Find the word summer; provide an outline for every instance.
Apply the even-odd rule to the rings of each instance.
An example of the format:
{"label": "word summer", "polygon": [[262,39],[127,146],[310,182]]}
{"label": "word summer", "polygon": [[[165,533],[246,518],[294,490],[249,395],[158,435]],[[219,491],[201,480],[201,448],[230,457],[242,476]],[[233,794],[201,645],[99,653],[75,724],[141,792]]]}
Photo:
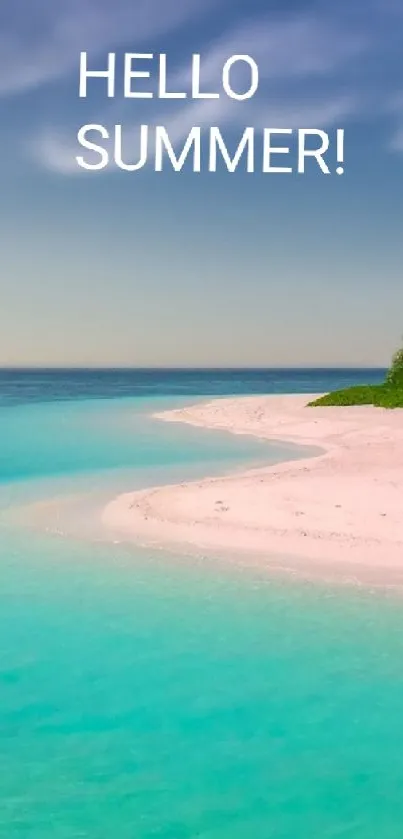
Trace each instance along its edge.
{"label": "word summer", "polygon": [[176,173],[185,168],[196,173],[203,171],[215,172],[222,167],[232,173],[240,168],[249,173],[257,171],[265,173],[292,173],[305,174],[308,160],[324,174],[332,174],[328,156],[337,161],[336,175],[344,174],[344,129],[337,129],[332,145],[331,135],[319,129],[257,129],[250,127],[245,129],[238,144],[229,149],[218,126],[207,129],[193,127],[179,149],[174,147],[166,127],[142,125],[134,131],[130,128],[125,139],[122,125],[114,125],[112,132],[102,125],[93,124],[84,126],[78,131],[78,142],[87,152],[86,156],[78,155],[76,160],[80,168],[90,171],[104,170],[110,165],[115,165],[118,169],[134,173],[150,165],[157,173],[171,167]]}

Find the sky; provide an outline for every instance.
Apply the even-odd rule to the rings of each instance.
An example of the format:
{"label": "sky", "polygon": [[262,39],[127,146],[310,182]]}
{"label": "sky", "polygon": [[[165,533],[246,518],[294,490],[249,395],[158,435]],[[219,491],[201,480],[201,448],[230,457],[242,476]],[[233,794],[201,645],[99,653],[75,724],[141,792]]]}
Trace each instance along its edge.
{"label": "sky", "polygon": [[[396,0],[210,0],[7,0],[0,8],[0,105],[1,247],[0,366],[267,366],[386,365],[403,336],[403,68],[403,3]],[[338,127],[345,130],[344,175],[335,175],[336,159],[331,155],[331,174],[325,176],[311,159],[304,174],[247,173],[241,165],[236,172],[192,172],[189,166],[177,173],[167,166],[157,174],[151,162],[139,172],[119,171],[112,165],[102,171],[85,172],[76,165],[78,128],[89,123],[123,126],[126,158],[135,160],[140,124],[164,125],[179,152],[192,125],[200,126],[205,144],[209,126],[217,126],[234,152],[245,128],[317,128],[333,136]],[[221,91],[216,100],[123,99],[123,55],[127,53],[167,54],[169,86],[190,93],[191,54],[200,53],[204,89]],[[250,55],[259,66],[260,86],[252,100],[235,103],[222,93],[221,71],[232,54]],[[117,54],[116,97],[108,100],[104,80],[89,80],[87,99],[79,99],[79,63],[82,50],[95,70],[106,66],[109,51]],[[157,61],[153,59],[151,79],[135,82],[156,93]],[[244,77],[235,75],[233,84],[244,84]]]}

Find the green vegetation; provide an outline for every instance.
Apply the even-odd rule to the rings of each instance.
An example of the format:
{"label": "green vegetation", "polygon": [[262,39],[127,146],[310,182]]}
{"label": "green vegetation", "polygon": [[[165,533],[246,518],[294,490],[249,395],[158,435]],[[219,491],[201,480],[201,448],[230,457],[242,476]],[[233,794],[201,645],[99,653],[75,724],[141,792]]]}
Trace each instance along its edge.
{"label": "green vegetation", "polygon": [[356,386],[328,394],[310,403],[310,406],[347,406],[370,405],[387,408],[403,408],[403,386],[399,388],[394,388],[385,383],[378,385],[368,385]]}
{"label": "green vegetation", "polygon": [[310,407],[323,406],[347,406],[370,405],[386,408],[403,408],[403,347],[395,355],[384,382],[378,385],[366,385],[356,386],[333,392],[310,403]]}
{"label": "green vegetation", "polygon": [[393,358],[391,366],[386,378],[386,382],[387,386],[394,388],[398,388],[403,389],[403,348],[402,348],[396,352]]}

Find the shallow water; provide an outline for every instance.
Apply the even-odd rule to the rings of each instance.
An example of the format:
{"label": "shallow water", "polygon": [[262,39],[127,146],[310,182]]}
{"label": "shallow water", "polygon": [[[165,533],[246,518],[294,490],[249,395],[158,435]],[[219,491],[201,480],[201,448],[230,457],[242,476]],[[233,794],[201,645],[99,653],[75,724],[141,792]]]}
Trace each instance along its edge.
{"label": "shallow water", "polygon": [[180,558],[87,541],[72,533],[67,540],[47,535],[24,520],[14,521],[11,512],[52,495],[62,499],[79,491],[84,499],[95,498],[94,511],[109,491],[150,482],[211,473],[290,454],[255,441],[149,421],[149,411],[184,399],[183,393],[102,400],[82,398],[60,402],[60,380],[51,399],[47,380],[47,398],[27,398],[13,382],[13,395],[0,411],[0,439],[7,442],[0,455],[0,768],[0,836],[9,839],[109,839],[113,834],[122,839],[245,839],[296,839],[340,837],[398,839],[403,830],[403,762],[399,737],[403,690],[403,619],[400,600],[384,594],[283,580],[226,562]]}

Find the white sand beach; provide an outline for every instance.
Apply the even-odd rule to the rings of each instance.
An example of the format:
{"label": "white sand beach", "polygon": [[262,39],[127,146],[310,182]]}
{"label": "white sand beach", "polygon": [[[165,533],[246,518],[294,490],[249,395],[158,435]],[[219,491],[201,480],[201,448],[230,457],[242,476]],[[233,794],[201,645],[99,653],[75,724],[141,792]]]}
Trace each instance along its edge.
{"label": "white sand beach", "polygon": [[323,454],[228,476],[125,494],[108,504],[103,515],[104,523],[126,537],[144,544],[167,546],[179,545],[188,550],[238,554],[269,565],[275,558],[288,557],[287,566],[297,571],[314,570],[319,574],[338,573],[348,578],[377,583],[403,584],[403,410],[388,410],[367,406],[351,408],[308,408],[307,403],[314,397],[307,395],[287,395],[221,399],[158,415],[161,420],[188,423],[198,426],[321,448]]}

